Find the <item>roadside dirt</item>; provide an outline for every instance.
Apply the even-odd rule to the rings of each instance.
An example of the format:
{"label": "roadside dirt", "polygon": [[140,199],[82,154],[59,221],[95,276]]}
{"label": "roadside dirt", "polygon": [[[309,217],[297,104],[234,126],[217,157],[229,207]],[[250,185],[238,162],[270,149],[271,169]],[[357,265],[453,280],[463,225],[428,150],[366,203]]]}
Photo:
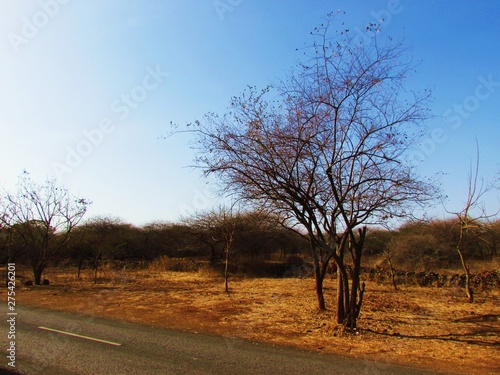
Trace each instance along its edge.
{"label": "roadside dirt", "polygon": [[[105,271],[101,282],[94,286],[90,272],[78,279],[75,273],[47,270],[44,276],[51,280],[51,286],[19,287],[17,291],[17,303],[111,318],[156,326],[223,335],[227,338],[228,346],[237,345],[239,340],[246,339],[281,345],[288,345],[325,353],[333,353],[366,359],[368,373],[383,373],[384,362],[404,364],[434,370],[460,374],[500,374],[500,290],[477,292],[476,304],[467,303],[462,290],[454,288],[437,288],[403,287],[397,293],[389,286],[368,282],[359,323],[359,330],[356,334],[340,335],[334,323],[334,312],[331,303],[323,313],[316,308],[313,279],[306,278],[266,279],[235,278],[230,281],[231,294],[225,294],[222,278],[200,272],[195,273],[135,271]],[[327,301],[334,302],[335,280],[325,280]]]}

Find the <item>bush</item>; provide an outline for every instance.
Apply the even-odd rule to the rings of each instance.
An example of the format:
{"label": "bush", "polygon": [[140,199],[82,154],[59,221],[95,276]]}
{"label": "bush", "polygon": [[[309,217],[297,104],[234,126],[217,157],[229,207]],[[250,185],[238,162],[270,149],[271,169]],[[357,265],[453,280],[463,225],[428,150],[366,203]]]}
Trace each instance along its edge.
{"label": "bush", "polygon": [[392,253],[392,261],[396,269],[420,270],[428,271],[439,267],[441,258],[438,246],[433,236],[422,234],[410,233],[403,236],[399,236],[390,244],[389,249],[391,255]]}
{"label": "bush", "polygon": [[174,272],[198,272],[203,265],[203,263],[195,260],[189,259],[171,258],[166,256],[162,256],[157,258],[151,262],[148,268],[150,271],[157,272],[173,271]]}

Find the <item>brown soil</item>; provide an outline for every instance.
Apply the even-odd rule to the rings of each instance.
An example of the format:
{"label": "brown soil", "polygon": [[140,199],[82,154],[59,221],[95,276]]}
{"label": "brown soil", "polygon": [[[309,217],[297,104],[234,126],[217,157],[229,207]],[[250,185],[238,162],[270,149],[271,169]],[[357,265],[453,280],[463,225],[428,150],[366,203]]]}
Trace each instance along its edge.
{"label": "brown soil", "polygon": [[[315,351],[362,358],[368,361],[399,363],[433,370],[467,374],[500,374],[500,290],[476,292],[475,304],[467,303],[463,289],[403,287],[397,293],[389,286],[368,282],[357,333],[341,335],[334,323],[334,312],[331,305],[323,312],[317,311],[313,280],[308,278],[266,279],[233,278],[230,282],[231,295],[224,294],[223,279],[202,272],[194,273],[135,271],[104,271],[102,281],[94,286],[90,272],[78,280],[74,271],[66,273],[48,269],[44,276],[51,280],[51,286],[19,287],[17,291],[17,303],[75,312],[164,327],[223,335],[236,344],[238,338],[299,347]],[[327,301],[334,301],[335,281],[325,280]]]}

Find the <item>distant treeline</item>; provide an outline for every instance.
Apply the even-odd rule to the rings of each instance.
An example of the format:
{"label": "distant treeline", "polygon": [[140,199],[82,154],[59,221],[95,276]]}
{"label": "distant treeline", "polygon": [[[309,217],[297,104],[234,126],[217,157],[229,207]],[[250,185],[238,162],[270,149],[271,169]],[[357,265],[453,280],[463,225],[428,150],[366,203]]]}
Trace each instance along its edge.
{"label": "distant treeline", "polygon": [[[460,233],[460,224],[458,219],[448,219],[444,220],[434,220],[426,222],[408,222],[395,231],[379,230],[369,230],[364,248],[365,256],[381,255],[382,259],[390,260],[395,268],[412,271],[430,271],[443,268],[460,268],[460,260],[457,249]],[[471,223],[470,227],[464,234],[463,243],[464,255],[468,261],[491,261],[497,259],[500,243],[500,220],[490,222]]]}
{"label": "distant treeline", "polygon": [[[274,219],[258,213],[246,213],[223,219],[204,215],[177,223],[158,222],[139,227],[111,218],[95,218],[75,227],[67,244],[49,261],[53,265],[69,265],[80,268],[96,268],[107,262],[125,265],[145,265],[162,258],[182,259],[189,258],[205,262],[217,267],[230,255],[231,266],[236,270],[245,272],[249,263],[262,268],[262,274],[278,272],[269,266],[270,261],[286,264],[300,264],[311,255],[307,239],[279,225]],[[412,271],[430,271],[439,269],[460,267],[460,262],[456,249],[459,233],[458,223],[455,219],[408,223],[393,231],[378,229],[369,229],[364,249],[364,259],[375,259],[382,263],[390,259],[395,269]],[[471,230],[466,236],[464,248],[467,259],[489,261],[497,257],[500,244],[500,220],[490,223],[482,223],[480,232]],[[16,231],[16,225],[11,230],[8,244],[4,241],[0,255],[3,263],[10,261],[30,264],[31,245],[18,233],[26,233],[26,226],[35,226],[41,223],[24,223],[22,231]],[[230,254],[227,253],[228,233],[230,233]],[[255,268],[252,273],[260,273]]]}
{"label": "distant treeline", "polygon": [[[194,258],[216,264],[222,259],[226,240],[224,234],[226,227],[231,227],[231,254],[233,259],[284,259],[290,255],[305,254],[308,248],[307,241],[299,235],[281,226],[264,215],[250,213],[236,215],[230,222],[219,221],[207,215],[177,223],[157,222],[138,227],[114,218],[94,218],[73,228],[69,242],[50,261],[53,265],[69,264],[81,267],[94,267],[95,263],[112,262],[148,263],[161,257],[178,258]],[[30,264],[34,241],[26,241],[25,234],[27,225],[38,228],[29,232],[37,234],[42,223],[27,223],[10,228],[9,243],[3,243],[2,262],[6,262],[9,257],[13,261]]]}

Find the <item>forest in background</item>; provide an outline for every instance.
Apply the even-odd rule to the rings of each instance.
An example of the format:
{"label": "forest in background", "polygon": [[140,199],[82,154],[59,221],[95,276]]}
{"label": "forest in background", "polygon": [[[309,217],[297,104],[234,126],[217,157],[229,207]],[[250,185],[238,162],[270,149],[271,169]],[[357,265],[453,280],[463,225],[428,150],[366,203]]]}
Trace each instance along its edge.
{"label": "forest in background", "polygon": [[[279,277],[306,274],[313,271],[308,239],[279,225],[275,218],[256,212],[242,213],[229,218],[221,217],[220,213],[213,212],[192,217],[177,223],[157,222],[138,227],[115,218],[93,218],[75,227],[68,242],[48,261],[50,266],[71,266],[79,270],[92,268],[97,271],[104,265],[120,268],[141,268],[156,265],[168,270],[181,271],[194,271],[201,267],[207,267],[222,273],[227,259],[232,273],[260,277]],[[363,254],[367,267],[390,272],[390,268],[400,271],[428,272],[446,270],[458,270],[462,267],[456,248],[460,234],[459,220],[452,218],[440,220],[407,222],[395,230],[375,229],[368,230]],[[464,239],[464,255],[468,260],[485,268],[496,269],[500,242],[500,220],[482,223],[479,231],[468,231]],[[7,229],[2,229],[1,263],[8,261],[31,265],[30,245],[22,235],[27,226],[36,227],[34,223],[24,223],[10,228],[11,234],[7,235]],[[335,272],[333,263],[330,272]],[[53,232],[53,236],[61,235]]]}

